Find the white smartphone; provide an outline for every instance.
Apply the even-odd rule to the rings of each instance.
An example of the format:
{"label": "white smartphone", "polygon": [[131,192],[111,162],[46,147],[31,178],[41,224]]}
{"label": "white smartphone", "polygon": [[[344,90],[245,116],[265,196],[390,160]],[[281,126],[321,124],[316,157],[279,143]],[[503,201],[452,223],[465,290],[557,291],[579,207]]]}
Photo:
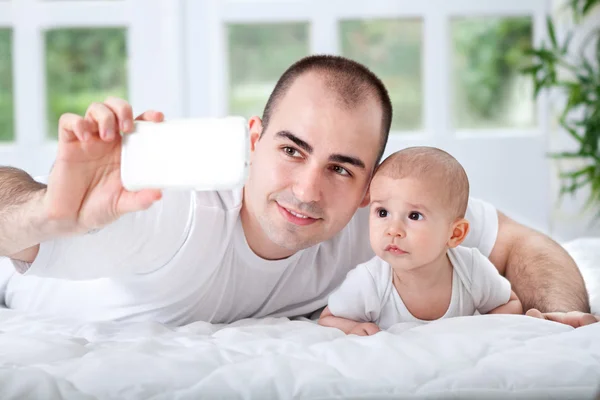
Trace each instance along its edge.
{"label": "white smartphone", "polygon": [[240,187],[245,183],[249,161],[249,134],[246,120],[241,117],[226,117],[224,118],[206,118],[173,120],[159,123],[135,121],[133,133],[123,134],[121,160],[121,178],[124,188],[131,191],[146,189],[186,189],[199,191],[232,189]]}

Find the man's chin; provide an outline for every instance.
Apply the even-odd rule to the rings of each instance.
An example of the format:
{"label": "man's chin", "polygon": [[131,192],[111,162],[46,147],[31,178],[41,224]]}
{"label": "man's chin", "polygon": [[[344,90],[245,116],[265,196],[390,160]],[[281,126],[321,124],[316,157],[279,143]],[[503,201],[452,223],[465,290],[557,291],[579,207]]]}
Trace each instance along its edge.
{"label": "man's chin", "polygon": [[288,234],[278,235],[272,235],[270,239],[280,247],[292,251],[299,251],[313,246],[321,241],[314,235],[302,235],[292,234],[285,232]]}

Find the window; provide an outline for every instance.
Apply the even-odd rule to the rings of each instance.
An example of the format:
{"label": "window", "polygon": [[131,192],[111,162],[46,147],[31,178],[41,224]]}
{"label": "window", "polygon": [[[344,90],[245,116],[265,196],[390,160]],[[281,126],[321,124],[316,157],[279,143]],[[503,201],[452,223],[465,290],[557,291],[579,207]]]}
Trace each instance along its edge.
{"label": "window", "polygon": [[12,67],[12,37],[11,30],[3,27],[0,31],[0,142],[10,141],[14,140],[14,117]]}
{"label": "window", "polygon": [[363,63],[382,79],[388,90],[392,102],[394,113],[392,124],[392,130],[397,131],[416,130],[422,128],[423,93],[422,88],[422,24],[421,20],[399,19],[391,20],[370,20],[366,21],[354,20],[341,22],[340,26],[342,55]]}
{"label": "window", "polygon": [[309,54],[308,23],[287,23],[285,24],[232,24],[228,25],[229,89],[229,113],[243,116],[247,118],[257,115],[261,116],[269,96],[281,74],[295,61]]}
{"label": "window", "polygon": [[57,137],[56,129],[60,115],[67,112],[83,115],[90,104],[96,101],[104,101],[109,95],[127,99],[127,69],[126,32],[124,28],[94,28],[92,29],[59,29],[51,30],[46,33],[46,63],[48,107],[48,132],[51,137]]}
{"label": "window", "polygon": [[531,47],[532,41],[532,23],[530,17],[508,18],[481,17],[483,18],[456,18],[451,21],[452,39],[452,83],[453,87],[452,120],[454,128],[529,128],[535,124],[535,113],[533,97],[533,89],[530,79],[519,74],[518,70],[525,62],[523,51]]}

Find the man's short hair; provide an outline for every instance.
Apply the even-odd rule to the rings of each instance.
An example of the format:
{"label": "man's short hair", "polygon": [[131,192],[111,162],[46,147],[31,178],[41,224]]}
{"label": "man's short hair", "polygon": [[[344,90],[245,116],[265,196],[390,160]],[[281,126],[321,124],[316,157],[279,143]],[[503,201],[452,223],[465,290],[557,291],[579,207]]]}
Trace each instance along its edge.
{"label": "man's short hair", "polygon": [[432,147],[421,146],[407,148],[392,154],[383,161],[375,172],[394,179],[411,178],[423,179],[439,188],[439,194],[443,199],[445,204],[449,204],[449,209],[454,218],[464,218],[468,204],[469,194],[469,183],[467,175],[461,164],[450,154],[438,148]]}
{"label": "man's short hair", "polygon": [[388,138],[392,119],[392,107],[388,92],[381,80],[365,66],[355,61],[340,56],[328,55],[312,55],[301,59],[288,68],[280,78],[277,83],[266,104],[263,114],[263,127],[266,131],[272,114],[277,106],[278,102],[292,85],[296,78],[308,72],[320,72],[325,80],[325,84],[336,95],[341,99],[343,105],[349,108],[353,108],[370,97],[375,99],[382,108],[381,136],[380,149],[375,166],[379,163],[384,152]]}

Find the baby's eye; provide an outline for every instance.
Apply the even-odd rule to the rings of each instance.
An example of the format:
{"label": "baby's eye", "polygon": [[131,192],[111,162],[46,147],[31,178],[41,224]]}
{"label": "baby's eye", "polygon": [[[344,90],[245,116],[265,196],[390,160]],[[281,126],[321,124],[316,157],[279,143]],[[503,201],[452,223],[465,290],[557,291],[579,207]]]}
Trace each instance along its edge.
{"label": "baby's eye", "polygon": [[383,218],[387,217],[388,213],[387,210],[383,209],[380,209],[377,211],[377,215],[381,218]]}
{"label": "baby's eye", "polygon": [[411,212],[409,215],[409,219],[417,221],[423,219],[423,215],[421,213],[417,212]]}

